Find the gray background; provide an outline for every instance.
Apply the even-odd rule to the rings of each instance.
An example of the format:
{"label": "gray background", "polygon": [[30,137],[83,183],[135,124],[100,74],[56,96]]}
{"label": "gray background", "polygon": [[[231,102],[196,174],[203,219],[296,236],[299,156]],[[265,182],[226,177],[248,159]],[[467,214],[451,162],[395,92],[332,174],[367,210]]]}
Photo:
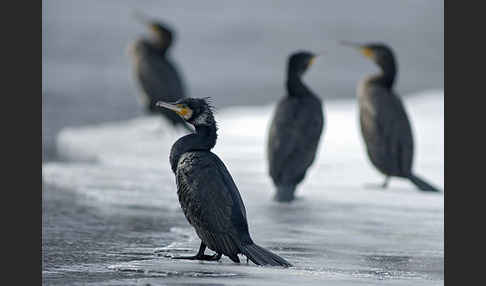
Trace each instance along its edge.
{"label": "gray background", "polygon": [[191,96],[200,97],[212,96],[217,108],[232,105],[256,105],[274,102],[284,93],[283,85],[287,55],[298,49],[307,49],[315,52],[326,51],[305,77],[305,81],[324,99],[346,98],[354,96],[356,83],[364,74],[376,71],[375,67],[356,52],[338,45],[338,40],[367,41],[382,41],[390,44],[397,53],[399,65],[398,91],[404,94],[425,89],[443,88],[444,50],[443,1],[389,1],[385,0],[351,1],[177,1],[93,1],[43,0],[42,46],[43,152],[43,159],[52,158],[56,133],[64,126],[82,125],[134,117],[142,113],[136,94],[138,90],[133,78],[131,63],[127,50],[131,42],[148,31],[131,16],[135,9],[164,20],[173,26],[177,33],[177,41],[172,51],[172,56],[184,75]]}

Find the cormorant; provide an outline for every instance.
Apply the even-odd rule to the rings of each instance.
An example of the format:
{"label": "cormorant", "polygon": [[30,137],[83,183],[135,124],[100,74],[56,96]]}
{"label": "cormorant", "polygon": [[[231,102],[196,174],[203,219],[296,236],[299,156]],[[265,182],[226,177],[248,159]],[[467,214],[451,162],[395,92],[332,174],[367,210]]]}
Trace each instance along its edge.
{"label": "cormorant", "polygon": [[267,155],[269,163],[269,173],[277,190],[274,199],[283,202],[293,201],[296,187],[304,178],[307,170],[314,161],[324,124],[323,106],[321,101],[302,81],[301,77],[313,62],[316,56],[311,52],[300,51],[290,55],[288,61],[286,86],[287,95],[281,99],[277,106],[269,133],[267,149]]}
{"label": "cormorant", "polygon": [[413,137],[410,123],[402,101],[393,88],[397,72],[397,65],[393,52],[390,47],[381,43],[357,44],[342,42],[342,44],[357,48],[363,55],[376,63],[381,68],[381,73],[365,77],[358,85],[357,92],[359,107],[359,115],[362,135],[367,149],[367,153],[372,163],[379,171],[385,175],[385,180],[381,187],[386,188],[391,176],[406,178],[416,185],[422,191],[439,192],[437,188],[429,184],[412,172],[412,166],[414,147]]}
{"label": "cormorant", "polygon": [[[176,178],[178,198],[186,218],[194,228],[201,241],[200,249],[196,255],[187,257],[173,257],[180,259],[207,260],[219,260],[223,254],[227,256],[234,262],[239,262],[238,254],[241,253],[257,265],[292,266],[289,262],[277,255],[255,244],[252,240],[249,233],[245,207],[237,187],[225,165],[211,150],[215,146],[217,137],[217,128],[211,107],[206,99],[192,98],[185,98],[174,103],[158,102],[157,105],[173,111],[196,128],[194,133],[184,136],[175,142],[170,153],[170,164]],[[213,256],[205,255],[204,252],[206,247],[217,253]]]}
{"label": "cormorant", "polygon": [[135,74],[142,92],[142,97],[147,112],[153,114],[161,114],[166,118],[175,126],[184,126],[187,130],[192,131],[186,123],[177,115],[169,110],[157,108],[155,104],[159,100],[171,102],[178,100],[185,97],[185,89],[179,72],[169,58],[167,53],[173,42],[176,34],[170,29],[168,25],[150,19],[138,12],[134,14],[137,19],[150,28],[153,37],[149,39],[142,38],[135,41],[131,49],[134,65]]}

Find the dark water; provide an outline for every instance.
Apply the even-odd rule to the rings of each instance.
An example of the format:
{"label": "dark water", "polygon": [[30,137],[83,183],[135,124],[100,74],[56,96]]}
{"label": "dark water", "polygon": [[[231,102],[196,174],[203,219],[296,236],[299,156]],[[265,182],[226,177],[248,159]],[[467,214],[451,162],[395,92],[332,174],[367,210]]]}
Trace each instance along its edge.
{"label": "dark water", "polygon": [[[111,127],[98,134],[88,130],[85,137],[77,129],[61,139],[57,136],[66,127],[96,125],[105,122],[122,121],[142,115],[127,50],[129,43],[146,31],[129,16],[135,8],[166,20],[177,29],[178,37],[172,55],[185,76],[190,95],[198,97],[211,96],[218,108],[240,105],[258,106],[275,102],[282,94],[286,56],[292,51],[303,48],[326,52],[306,75],[305,81],[325,100],[354,97],[356,83],[364,74],[376,71],[375,67],[355,52],[337,46],[337,40],[378,40],[390,43],[397,52],[400,70],[397,90],[403,94],[428,89],[443,89],[443,1],[278,1],[251,1],[239,2],[213,1],[75,1],[43,0],[42,47],[43,75],[42,93],[43,129],[43,210],[43,285],[96,285],[241,284],[296,284],[320,285],[324,280],[333,285],[365,284],[416,285],[439,285],[443,283],[442,199],[428,197],[420,208],[381,206],[332,198],[342,190],[360,199],[361,181],[354,186],[337,186],[332,184],[344,180],[328,166],[349,168],[335,154],[349,150],[332,149],[332,139],[322,152],[329,156],[315,174],[326,173],[326,186],[310,180],[307,190],[330,189],[330,195],[321,196],[314,192],[282,216],[280,208],[271,204],[268,196],[258,204],[260,196],[249,191],[246,202],[258,240],[298,263],[298,268],[289,273],[278,270],[264,270],[251,266],[234,266],[224,259],[222,264],[174,263],[160,254],[154,254],[154,249],[166,247],[168,256],[197,249],[197,240],[178,207],[166,160],[167,146],[174,138],[165,139],[160,148],[158,138],[120,140],[146,147],[145,153],[137,148],[116,149],[118,137],[103,141],[113,131]],[[259,189],[270,189],[259,158],[260,141],[240,141],[230,136],[220,138],[220,149],[237,183]],[[443,157],[436,155],[435,159],[418,161],[422,169],[433,174],[435,180],[443,180]],[[416,193],[408,197],[409,185],[399,185],[398,196],[372,193],[371,198],[380,199],[421,201]],[[69,158],[83,151],[80,145],[103,159],[99,162]],[[250,155],[243,159],[226,147],[241,143],[239,151]],[[428,140],[421,154],[437,149]],[[410,209],[422,216],[417,222]],[[434,117],[429,125],[442,124]],[[367,169],[372,178],[382,179]],[[423,134],[436,130],[429,126]],[[106,145],[96,145],[97,137]],[[119,152],[111,157],[110,148]],[[165,193],[160,194],[160,179]],[[337,117],[334,122],[350,116]],[[287,225],[301,225],[293,229]]]}

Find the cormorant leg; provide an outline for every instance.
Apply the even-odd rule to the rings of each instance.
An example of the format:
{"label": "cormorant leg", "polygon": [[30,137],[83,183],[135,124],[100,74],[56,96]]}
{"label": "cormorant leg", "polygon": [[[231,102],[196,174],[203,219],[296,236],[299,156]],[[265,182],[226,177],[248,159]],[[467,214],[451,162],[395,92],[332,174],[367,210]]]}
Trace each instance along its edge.
{"label": "cormorant leg", "polygon": [[171,258],[174,259],[179,259],[196,260],[202,260],[202,257],[204,257],[204,252],[206,248],[206,246],[202,241],[199,250],[197,254],[193,256],[176,256]]}
{"label": "cormorant leg", "polygon": [[212,261],[216,261],[220,259],[222,255],[221,253],[217,253],[213,255],[206,255],[204,254],[206,247],[206,246],[202,241],[199,250],[197,254],[193,256],[180,256],[172,257],[172,259],[180,259],[195,260]]}
{"label": "cormorant leg", "polygon": [[222,255],[222,253],[217,253],[215,254],[211,256],[208,256],[211,258],[207,260],[212,261],[219,261],[221,259]]}
{"label": "cormorant leg", "polygon": [[391,177],[387,176],[386,175],[384,183],[380,186],[383,188],[387,188],[390,178]]}

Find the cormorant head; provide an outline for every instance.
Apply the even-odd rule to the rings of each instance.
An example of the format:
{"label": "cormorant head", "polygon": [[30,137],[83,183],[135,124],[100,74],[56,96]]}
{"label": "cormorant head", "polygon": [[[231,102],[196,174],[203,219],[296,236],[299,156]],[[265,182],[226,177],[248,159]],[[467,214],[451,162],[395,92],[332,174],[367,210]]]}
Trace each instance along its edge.
{"label": "cormorant head", "polygon": [[211,126],[215,125],[215,121],[213,115],[213,108],[209,102],[209,98],[191,98],[187,97],[179,100],[173,103],[170,103],[159,101],[155,105],[166,108],[174,111],[186,121],[191,124],[195,126]]}
{"label": "cormorant head", "polygon": [[288,61],[288,74],[294,74],[300,76],[305,73],[305,72],[313,63],[316,57],[316,55],[310,52],[306,51],[299,51],[290,55]]}
{"label": "cormorant head", "polygon": [[384,69],[391,66],[395,67],[395,59],[394,54],[391,48],[385,44],[381,43],[377,43],[359,44],[347,42],[340,42],[344,45],[349,46],[356,48],[366,57],[371,59],[377,64]]}
{"label": "cormorant head", "polygon": [[169,47],[172,43],[174,34],[168,26],[159,22],[153,21],[149,24],[149,27],[156,37],[163,45]]}
{"label": "cormorant head", "polygon": [[369,58],[375,62],[381,69],[383,73],[376,78],[375,81],[380,83],[386,87],[391,88],[393,85],[396,77],[397,71],[397,66],[395,60],[394,53],[390,47],[382,43],[378,43],[358,44],[346,42],[340,42],[344,45],[350,46],[355,48],[359,50],[365,57]]}
{"label": "cormorant head", "polygon": [[166,24],[152,19],[146,15],[139,11],[135,11],[133,14],[136,20],[147,26],[156,38],[158,43],[164,48],[168,48],[172,43],[174,39],[174,33],[170,27]]}

